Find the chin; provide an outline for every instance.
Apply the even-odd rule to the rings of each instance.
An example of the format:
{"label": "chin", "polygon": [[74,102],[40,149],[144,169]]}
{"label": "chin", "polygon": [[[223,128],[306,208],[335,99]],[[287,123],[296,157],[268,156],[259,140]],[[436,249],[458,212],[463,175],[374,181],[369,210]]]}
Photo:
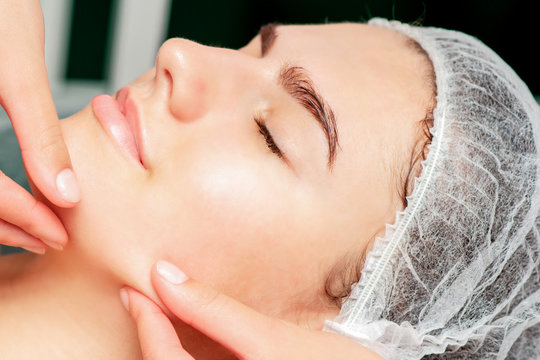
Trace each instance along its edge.
{"label": "chin", "polygon": [[115,287],[130,286],[144,293],[165,309],[154,290],[150,278],[151,270],[155,262],[163,256],[163,251],[149,239],[156,237],[147,230],[153,228],[147,224],[144,202],[140,197],[129,197],[140,189],[140,182],[134,181],[131,165],[123,158],[95,119],[91,107],[86,107],[78,113],[61,121],[62,132],[71,158],[73,169],[77,177],[81,193],[81,202],[72,208],[60,208],[49,202],[29,178],[30,186],[35,197],[46,205],[55,213],[66,228],[69,240],[65,249],[56,256],[68,262],[78,269],[99,273]]}

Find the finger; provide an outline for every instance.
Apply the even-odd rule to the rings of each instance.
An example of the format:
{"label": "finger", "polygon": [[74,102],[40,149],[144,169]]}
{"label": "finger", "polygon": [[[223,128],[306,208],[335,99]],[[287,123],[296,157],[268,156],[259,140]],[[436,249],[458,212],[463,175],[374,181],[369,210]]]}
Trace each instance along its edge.
{"label": "finger", "polygon": [[[241,358],[262,359],[275,355],[278,349],[271,345],[280,343],[275,336],[287,336],[288,330],[286,323],[263,315],[250,308],[210,287],[189,278],[172,264],[164,261],[158,261],[152,272],[152,282],[158,294],[168,309],[184,322],[200,331],[224,346]],[[269,352],[273,351],[273,355]]]}
{"label": "finger", "polygon": [[0,219],[0,244],[17,247],[21,247],[33,252],[40,254],[44,254],[47,248],[45,244],[39,240],[29,235],[17,227],[4,221]]}
{"label": "finger", "polygon": [[67,234],[63,225],[55,214],[44,204],[38,201],[19,185],[0,171],[0,219],[17,227],[32,236],[41,240],[50,246],[57,249],[64,247],[68,240]]}
{"label": "finger", "polygon": [[170,321],[157,305],[143,295],[133,289],[123,288],[121,292],[122,301],[136,322],[142,352],[144,360],[194,360],[182,347],[172,323]]}
{"label": "finger", "polygon": [[[10,69],[1,73],[0,96],[0,103],[5,109],[11,121],[21,148],[23,160],[26,168],[33,181],[42,193],[55,205],[63,207],[71,207],[80,200],[80,194],[76,180],[73,174],[71,162],[62,134],[49,86],[44,57],[43,40],[43,24],[39,3],[35,4],[25,1],[10,10],[16,12],[25,12],[24,15],[19,15],[21,19],[32,18],[28,25],[33,29],[13,30],[14,41],[23,36],[19,43],[25,45],[10,48],[8,53],[0,54],[3,69]],[[34,36],[28,37],[29,32]]]}
{"label": "finger", "polygon": [[180,319],[220,343],[242,359],[365,359],[381,359],[376,354],[344,337],[324,332],[305,329],[293,324],[266,316],[215,290],[210,287],[190,279],[172,264],[159,260],[152,272],[152,282],[157,293],[168,308]]}
{"label": "finger", "polygon": [[[19,95],[12,91],[8,91],[4,98],[4,106],[13,125],[19,143],[24,164],[33,182],[46,198],[56,205],[62,207],[71,207],[80,201],[80,193],[77,181],[73,171],[70,158],[63,137],[59,121],[54,108],[47,84],[40,84],[40,82],[46,81],[46,77],[40,81],[36,79],[35,89],[31,90],[21,89]],[[20,93],[26,94],[24,104],[21,104]]]}

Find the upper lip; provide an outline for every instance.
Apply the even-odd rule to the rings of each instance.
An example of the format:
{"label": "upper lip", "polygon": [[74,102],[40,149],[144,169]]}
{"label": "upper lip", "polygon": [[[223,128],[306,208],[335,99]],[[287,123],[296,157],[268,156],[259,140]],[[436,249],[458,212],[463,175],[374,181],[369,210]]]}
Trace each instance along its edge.
{"label": "upper lip", "polygon": [[139,154],[139,159],[142,165],[146,168],[145,163],[145,155],[142,136],[141,125],[139,117],[138,110],[137,106],[133,99],[130,95],[130,90],[128,87],[124,87],[116,93],[115,98],[118,103],[120,111],[124,115],[129,126],[132,132],[135,139],[136,146]]}

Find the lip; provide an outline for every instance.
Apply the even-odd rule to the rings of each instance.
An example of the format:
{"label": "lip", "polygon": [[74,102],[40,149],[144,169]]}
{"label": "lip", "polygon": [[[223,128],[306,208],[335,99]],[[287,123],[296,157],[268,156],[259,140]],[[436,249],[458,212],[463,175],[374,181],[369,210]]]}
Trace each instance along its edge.
{"label": "lip", "polygon": [[130,91],[128,87],[125,87],[119,90],[116,95],[116,99],[119,104],[120,110],[124,115],[131,129],[135,139],[136,146],[138,150],[139,156],[139,160],[146,169],[145,162],[145,150],[144,143],[142,135],[143,134],[137,106],[132,97],[130,97]]}
{"label": "lip", "polygon": [[126,155],[144,167],[142,148],[141,147],[140,126],[137,108],[134,103],[129,97],[129,89],[123,88],[116,94],[115,98],[104,94],[96,96],[92,100],[92,107],[95,115],[102,126],[107,133]]}

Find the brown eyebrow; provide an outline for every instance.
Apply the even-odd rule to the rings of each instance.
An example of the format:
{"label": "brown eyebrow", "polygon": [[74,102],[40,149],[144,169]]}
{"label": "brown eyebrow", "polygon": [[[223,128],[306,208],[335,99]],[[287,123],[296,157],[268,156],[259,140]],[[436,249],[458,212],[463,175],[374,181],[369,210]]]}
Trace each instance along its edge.
{"label": "brown eyebrow", "polygon": [[[278,81],[279,85],[297,101],[302,106],[306,109],[321,126],[325,134],[328,144],[328,168],[332,169],[336,156],[336,149],[339,144],[335,115],[331,107],[317,91],[306,70],[302,67],[285,64],[280,70]],[[265,56],[274,44],[277,37],[277,33],[276,29],[279,24],[271,23],[261,27],[259,33],[261,40],[261,50],[262,56]]]}

